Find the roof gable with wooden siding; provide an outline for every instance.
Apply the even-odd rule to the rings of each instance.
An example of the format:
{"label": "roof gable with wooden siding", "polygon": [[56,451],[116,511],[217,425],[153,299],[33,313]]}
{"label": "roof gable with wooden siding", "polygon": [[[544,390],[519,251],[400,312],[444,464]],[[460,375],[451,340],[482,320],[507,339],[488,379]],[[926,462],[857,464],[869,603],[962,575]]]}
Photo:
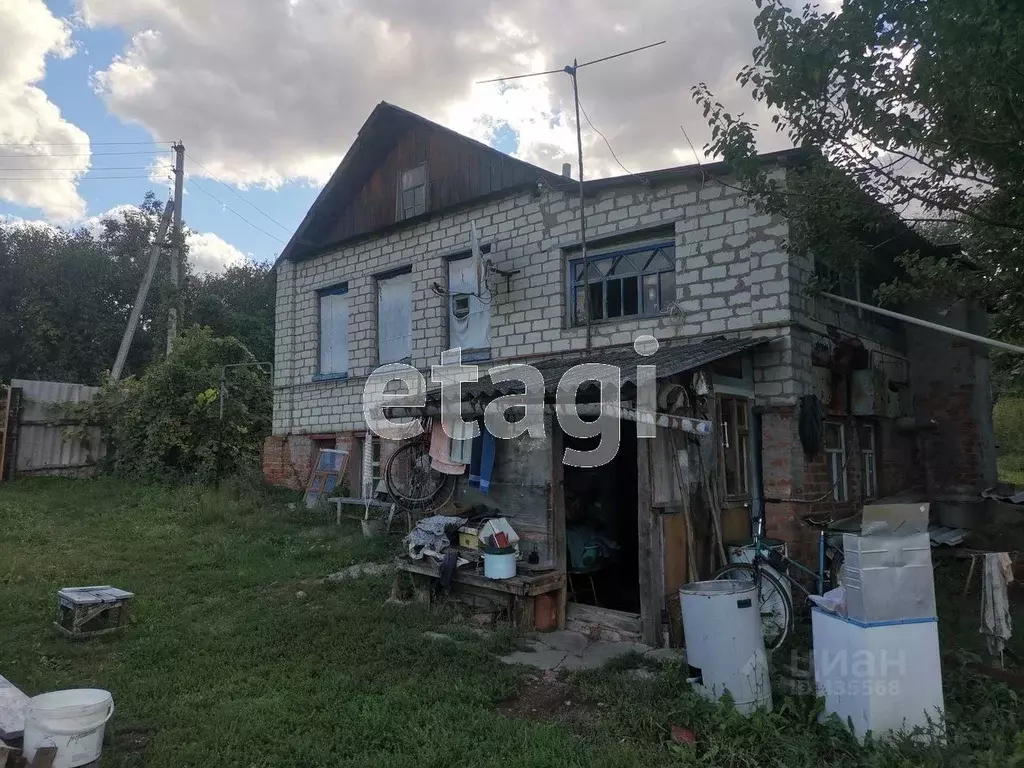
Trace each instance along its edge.
{"label": "roof gable with wooden siding", "polygon": [[[475,200],[508,193],[544,181],[556,184],[562,177],[512,157],[403,109],[381,102],[366,121],[352,146],[281,255],[281,259],[300,260],[328,250],[344,242],[424,218]],[[404,218],[399,214],[398,196],[401,173],[421,165],[426,167],[426,210],[421,214]]]}

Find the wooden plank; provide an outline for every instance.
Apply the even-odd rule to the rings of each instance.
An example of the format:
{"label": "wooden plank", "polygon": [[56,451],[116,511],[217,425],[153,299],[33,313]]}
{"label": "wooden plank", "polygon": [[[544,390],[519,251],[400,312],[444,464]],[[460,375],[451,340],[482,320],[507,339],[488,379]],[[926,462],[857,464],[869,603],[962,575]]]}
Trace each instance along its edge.
{"label": "wooden plank", "polygon": [[[557,572],[565,574],[567,569],[566,516],[565,503],[563,454],[564,448],[564,436],[558,420],[549,416],[544,416],[551,421],[552,447],[551,498],[550,505],[552,559]],[[567,589],[563,588],[556,598],[556,625],[559,630],[564,629],[566,616]]]}
{"label": "wooden plank", "polygon": [[[454,571],[453,581],[508,594],[523,596],[533,596],[550,592],[563,587],[565,583],[565,576],[555,571],[539,574],[517,574],[514,578],[499,580],[489,579],[481,574],[463,569]],[[439,566],[423,561],[415,561],[400,557],[396,561],[396,567],[400,570],[437,579],[440,575]]]}
{"label": "wooden plank", "polygon": [[687,572],[687,532],[684,516],[680,514],[662,515],[664,550],[665,574],[664,582],[666,594],[673,594],[688,581]]}
{"label": "wooden plank", "polygon": [[656,553],[653,547],[661,545],[660,527],[657,523],[652,505],[651,440],[637,438],[637,500],[639,567],[639,589],[642,636],[643,642],[657,648],[661,643],[661,605],[663,601],[663,582],[655,581],[656,563]]}
{"label": "wooden plank", "polygon": [[28,768],[52,768],[58,752],[57,748],[53,746],[45,746],[36,750],[33,760]]}

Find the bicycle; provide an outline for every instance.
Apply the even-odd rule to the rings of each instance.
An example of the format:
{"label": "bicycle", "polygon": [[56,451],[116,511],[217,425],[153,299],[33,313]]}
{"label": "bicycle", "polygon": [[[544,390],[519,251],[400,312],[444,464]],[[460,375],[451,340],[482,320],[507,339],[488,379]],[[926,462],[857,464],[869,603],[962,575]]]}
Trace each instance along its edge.
{"label": "bicycle", "polygon": [[384,468],[383,477],[388,494],[397,506],[410,515],[417,518],[423,517],[447,504],[454,495],[458,477],[433,470],[430,452],[430,431],[426,430],[422,435],[409,440],[394,451]]}
{"label": "bicycle", "polygon": [[[803,592],[807,599],[812,594],[820,594],[842,584],[843,548],[829,537],[830,528],[836,521],[832,519],[801,518],[802,522],[819,530],[817,569],[811,569],[772,547],[764,535],[764,507],[754,521],[753,555],[751,563],[737,563],[726,565],[714,574],[713,580],[727,579],[754,582],[757,589],[766,650],[773,651],[783,646],[792,630],[794,609],[792,596],[794,587]],[[815,592],[808,588],[796,574],[803,574],[814,580]]]}

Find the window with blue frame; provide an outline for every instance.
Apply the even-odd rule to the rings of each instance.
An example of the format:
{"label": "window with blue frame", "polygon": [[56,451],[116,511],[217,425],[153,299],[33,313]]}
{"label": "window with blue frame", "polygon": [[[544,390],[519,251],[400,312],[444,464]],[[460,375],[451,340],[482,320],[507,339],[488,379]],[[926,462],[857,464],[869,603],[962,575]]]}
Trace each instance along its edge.
{"label": "window with blue frame", "polygon": [[584,305],[587,285],[589,285],[590,315],[592,321],[613,320],[623,318],[653,316],[667,311],[675,301],[675,241],[664,241],[629,247],[616,251],[588,255],[588,273],[585,281],[582,258],[572,259],[569,264],[569,285],[572,325],[586,324]]}
{"label": "window with blue frame", "polygon": [[349,315],[348,284],[343,284],[318,291],[319,311],[319,357],[318,376],[326,378],[346,376],[348,372],[348,327]]}

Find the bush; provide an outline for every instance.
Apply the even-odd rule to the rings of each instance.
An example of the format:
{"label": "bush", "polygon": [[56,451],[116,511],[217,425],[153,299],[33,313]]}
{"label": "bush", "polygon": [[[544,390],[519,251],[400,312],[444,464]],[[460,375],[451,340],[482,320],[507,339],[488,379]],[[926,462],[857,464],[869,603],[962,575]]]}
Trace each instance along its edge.
{"label": "bush", "polygon": [[252,472],[257,467],[263,438],[269,433],[271,410],[270,372],[252,365],[227,369],[223,417],[218,393],[224,366],[256,363],[242,343],[232,337],[215,337],[208,328],[192,328],[177,341],[171,355],[149,366],[140,378],[129,378],[117,383],[106,381],[92,401],[68,408],[82,438],[85,424],[99,425],[108,450],[102,467],[117,474],[151,480],[192,480],[206,482],[222,475]]}

